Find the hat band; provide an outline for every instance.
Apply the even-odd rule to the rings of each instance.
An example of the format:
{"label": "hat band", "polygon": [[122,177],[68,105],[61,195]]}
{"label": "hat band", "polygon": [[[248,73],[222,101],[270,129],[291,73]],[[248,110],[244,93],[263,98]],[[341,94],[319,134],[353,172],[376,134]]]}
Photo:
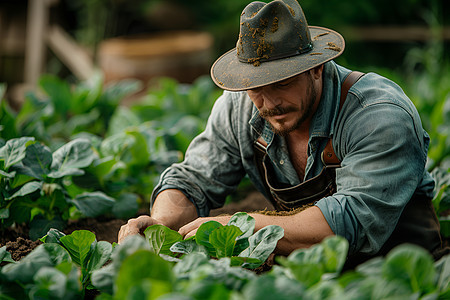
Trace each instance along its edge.
{"label": "hat band", "polygon": [[313,49],[313,45],[312,42],[310,42],[303,48],[290,53],[283,54],[273,55],[267,58],[263,57],[253,58],[249,58],[245,59],[238,56],[239,61],[245,63],[255,63],[256,61],[260,62],[264,62],[281,59],[290,57],[303,54],[309,52]]}

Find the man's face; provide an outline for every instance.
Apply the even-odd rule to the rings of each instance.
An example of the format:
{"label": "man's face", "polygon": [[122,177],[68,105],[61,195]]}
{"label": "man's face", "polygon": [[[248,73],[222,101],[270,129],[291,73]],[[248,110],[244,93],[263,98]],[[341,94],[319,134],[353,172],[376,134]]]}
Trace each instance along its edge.
{"label": "man's face", "polygon": [[280,82],[247,91],[248,95],[259,111],[261,116],[271,125],[274,132],[279,135],[284,136],[288,134],[292,131],[299,128],[303,124],[305,120],[309,120],[315,112],[318,92],[314,84],[312,74],[308,71],[299,75]]}

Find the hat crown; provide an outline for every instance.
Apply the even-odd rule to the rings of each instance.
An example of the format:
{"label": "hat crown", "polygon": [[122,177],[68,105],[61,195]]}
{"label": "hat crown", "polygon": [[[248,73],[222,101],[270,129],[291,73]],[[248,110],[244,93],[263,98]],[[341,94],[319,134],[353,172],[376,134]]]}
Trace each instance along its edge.
{"label": "hat crown", "polygon": [[258,65],[262,62],[284,58],[308,52],[312,49],[312,45],[310,33],[306,19],[300,6],[296,0],[277,0],[267,4],[263,2],[253,2],[246,6],[241,16],[239,38],[236,47],[239,61]]}

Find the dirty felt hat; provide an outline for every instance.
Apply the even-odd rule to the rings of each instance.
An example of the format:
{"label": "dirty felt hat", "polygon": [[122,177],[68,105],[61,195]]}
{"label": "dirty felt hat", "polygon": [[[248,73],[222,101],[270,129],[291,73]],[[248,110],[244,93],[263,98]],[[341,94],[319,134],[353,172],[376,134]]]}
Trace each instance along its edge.
{"label": "dirty felt hat", "polygon": [[343,52],[345,44],[343,37],[339,33],[326,28],[314,26],[308,26],[306,19],[300,6],[296,0],[278,0],[269,3],[259,2],[253,2],[246,6],[241,15],[239,39],[235,48],[229,51],[216,60],[211,69],[211,76],[214,82],[221,88],[226,90],[237,91],[252,89],[280,81],[302,73],[337,57]]}

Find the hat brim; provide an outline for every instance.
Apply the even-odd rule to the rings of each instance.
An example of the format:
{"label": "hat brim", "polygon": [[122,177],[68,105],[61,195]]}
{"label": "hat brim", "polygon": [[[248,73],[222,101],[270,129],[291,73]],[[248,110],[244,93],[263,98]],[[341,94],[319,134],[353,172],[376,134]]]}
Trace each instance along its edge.
{"label": "hat brim", "polygon": [[253,64],[239,61],[235,48],[229,51],[216,60],[211,69],[211,76],[216,85],[223,89],[233,91],[242,91],[252,89],[274,83],[300,74],[337,57],[343,53],[345,46],[344,38],[338,33],[330,29],[314,26],[309,26],[313,46],[312,50],[306,53],[285,58],[262,62],[257,67]]}

